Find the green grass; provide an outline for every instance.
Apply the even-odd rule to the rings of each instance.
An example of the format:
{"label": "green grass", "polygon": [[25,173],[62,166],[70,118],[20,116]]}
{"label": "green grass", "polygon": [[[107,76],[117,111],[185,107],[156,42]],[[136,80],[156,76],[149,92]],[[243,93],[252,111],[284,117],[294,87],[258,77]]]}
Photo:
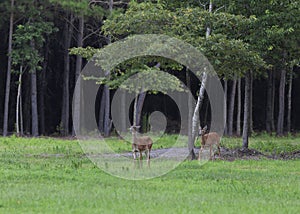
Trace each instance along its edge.
{"label": "green grass", "polygon": [[[126,180],[111,176],[96,167],[84,156],[77,141],[52,139],[29,139],[12,137],[10,138],[0,138],[0,213],[131,213],[135,212],[150,213],[299,213],[300,207],[300,160],[291,160],[287,161],[277,160],[238,160],[233,162],[213,161],[201,166],[197,161],[186,161],[174,170],[167,174],[153,179],[138,181]],[[249,141],[255,145],[265,141],[261,136]],[[290,140],[286,139],[287,143],[293,144],[297,139]],[[111,139],[112,143],[117,145],[121,142]],[[226,145],[232,144],[226,138]],[[275,144],[280,143],[274,140]],[[53,154],[63,154],[58,156]]]}

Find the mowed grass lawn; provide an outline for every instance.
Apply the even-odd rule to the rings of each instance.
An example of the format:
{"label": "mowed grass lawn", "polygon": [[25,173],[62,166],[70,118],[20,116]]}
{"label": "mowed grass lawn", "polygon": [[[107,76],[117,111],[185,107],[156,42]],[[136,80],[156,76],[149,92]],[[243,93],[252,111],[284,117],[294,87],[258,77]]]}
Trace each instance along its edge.
{"label": "mowed grass lawn", "polygon": [[[8,138],[0,138],[0,213],[300,213],[300,160],[237,160],[232,162],[224,161],[211,161],[201,166],[197,161],[186,161],[174,170],[163,176],[148,180],[136,181],[121,179],[110,175],[97,168],[89,159],[85,157],[77,141],[52,139],[30,139],[12,137]],[[263,144],[262,149],[280,152],[280,143],[271,138],[257,137],[249,141],[256,145]],[[285,141],[287,150],[299,149],[300,138],[287,139]],[[127,147],[116,140],[111,140],[117,149],[123,150]],[[227,139],[223,141],[229,145],[231,140]],[[232,147],[236,146],[237,142],[233,141]],[[163,147],[163,143],[157,147]]]}

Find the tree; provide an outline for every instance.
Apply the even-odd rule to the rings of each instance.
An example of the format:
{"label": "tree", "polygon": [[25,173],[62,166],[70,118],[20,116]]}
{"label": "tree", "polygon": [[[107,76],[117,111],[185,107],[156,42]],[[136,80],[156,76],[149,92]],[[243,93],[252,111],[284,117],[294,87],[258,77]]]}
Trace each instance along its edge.
{"label": "tree", "polygon": [[8,51],[8,57],[7,72],[6,81],[5,96],[4,113],[3,132],[3,136],[5,136],[7,135],[8,127],[9,101],[10,95],[10,90],[11,72],[11,63],[12,59],[11,55],[12,49],[12,39],[13,31],[14,13],[13,11],[14,7],[14,0],[11,0],[11,12],[10,19],[9,32]]}

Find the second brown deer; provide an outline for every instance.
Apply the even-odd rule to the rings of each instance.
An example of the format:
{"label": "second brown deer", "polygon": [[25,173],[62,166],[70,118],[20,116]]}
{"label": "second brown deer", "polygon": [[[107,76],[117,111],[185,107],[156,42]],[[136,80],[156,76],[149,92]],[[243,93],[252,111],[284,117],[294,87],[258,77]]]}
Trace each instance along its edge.
{"label": "second brown deer", "polygon": [[142,152],[145,152],[147,157],[148,168],[149,166],[150,168],[150,153],[152,146],[153,142],[151,138],[148,136],[144,136],[138,137],[137,134],[139,127],[140,126],[132,126],[130,129],[133,139],[132,146],[133,158],[136,159],[136,152],[139,152],[140,162],[142,161]]}
{"label": "second brown deer", "polygon": [[199,153],[198,160],[200,160],[200,154],[202,153],[205,146],[209,146],[210,148],[210,159],[212,159],[212,155],[213,149],[213,145],[216,145],[218,149],[219,155],[220,156],[221,156],[220,149],[220,137],[218,133],[214,132],[206,133],[207,131],[207,126],[205,126],[202,130],[200,126],[199,132],[199,136],[201,136],[201,147]]}

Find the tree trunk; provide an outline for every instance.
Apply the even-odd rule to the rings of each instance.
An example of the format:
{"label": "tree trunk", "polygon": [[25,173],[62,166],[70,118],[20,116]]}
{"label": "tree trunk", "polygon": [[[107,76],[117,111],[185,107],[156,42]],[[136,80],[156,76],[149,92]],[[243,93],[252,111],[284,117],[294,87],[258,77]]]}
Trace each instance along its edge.
{"label": "tree trunk", "polygon": [[289,84],[288,93],[288,107],[287,111],[288,109],[287,116],[287,130],[289,134],[291,131],[291,117],[292,101],[292,89],[293,75],[292,70],[289,75],[289,82],[288,86]]}
{"label": "tree trunk", "polygon": [[101,99],[100,103],[99,118],[98,129],[99,127],[99,132],[103,134],[104,132],[104,121],[105,105],[105,95],[106,91],[104,89],[104,87],[103,87]]}
{"label": "tree trunk", "polygon": [[250,71],[250,85],[249,83],[250,88],[249,91],[250,89],[249,98],[249,135],[250,137],[253,131],[253,73],[254,72]]}
{"label": "tree trunk", "polygon": [[46,40],[45,45],[45,51],[44,55],[43,68],[41,72],[39,72],[40,77],[39,82],[40,87],[39,88],[39,107],[40,125],[40,133],[43,135],[45,135],[45,100],[46,86],[47,82],[46,79],[46,75],[48,64],[49,49],[49,45],[48,40]]}
{"label": "tree trunk", "polygon": [[16,105],[16,130],[17,136],[21,136],[20,127],[20,122],[19,115],[23,113],[19,110],[21,109],[20,107],[21,101],[20,103],[21,99],[21,92],[22,76],[23,70],[22,66],[20,66],[20,70],[18,84],[17,96]]}
{"label": "tree trunk", "polygon": [[275,131],[275,109],[274,111],[275,107],[275,93],[276,77],[274,71],[272,74],[272,89],[271,104],[271,128],[272,132]]}
{"label": "tree trunk", "polygon": [[244,114],[243,131],[243,143],[242,147],[245,151],[246,150],[248,149],[249,141],[248,143],[249,133],[249,125],[250,101],[250,72],[247,72],[245,78],[245,90],[244,107]]}
{"label": "tree trunk", "polygon": [[61,134],[66,137],[69,133],[69,115],[70,111],[69,110],[70,106],[69,99],[70,98],[69,87],[70,66],[70,62],[69,49],[71,45],[72,36],[73,32],[73,15],[72,16],[71,14],[70,23],[66,21],[65,24],[64,37],[64,46],[65,44],[64,51],[64,69],[63,90],[62,104],[61,123]]}
{"label": "tree trunk", "polygon": [[141,126],[140,122],[141,120],[141,115],[144,101],[146,96],[146,92],[141,92],[138,97],[137,105],[136,114],[137,114],[136,117],[136,124],[137,126]]}
{"label": "tree trunk", "polygon": [[227,99],[228,85],[228,81],[226,80],[224,80],[224,104],[223,108],[224,106],[223,112],[224,110],[224,135],[228,135],[227,122]]}
{"label": "tree trunk", "polygon": [[205,89],[207,80],[207,74],[208,73],[204,72],[202,74],[202,79],[198,97],[196,105],[194,111],[192,121],[192,137],[188,144],[189,154],[191,160],[195,159],[194,147],[194,143],[199,130],[199,112],[203,102]]}
{"label": "tree trunk", "polygon": [[[284,120],[285,102],[285,92],[286,74],[286,70],[284,67],[281,71],[280,83],[279,90],[279,108],[277,124],[277,134],[278,136],[282,136],[284,131],[283,129],[284,127]],[[283,60],[283,66],[285,63],[286,53],[284,53]]]}
{"label": "tree trunk", "polygon": [[12,59],[11,55],[12,49],[12,42],[13,28],[14,16],[13,12],[14,4],[14,0],[11,0],[11,7],[12,11],[10,15],[9,37],[8,44],[8,58],[7,71],[6,82],[5,93],[4,112],[3,131],[3,136],[7,136],[8,130],[8,124],[9,108],[10,90],[11,72],[11,63]]}
{"label": "tree trunk", "polygon": [[125,134],[126,130],[126,95],[125,91],[122,90],[121,99],[121,107],[120,111],[121,121],[121,132],[124,132]]}
{"label": "tree trunk", "polygon": [[[38,126],[38,115],[37,98],[37,82],[36,71],[35,69],[31,71],[31,107],[32,127],[32,135],[33,137],[37,137],[39,135]],[[34,44],[32,41],[32,45],[34,46]]]}
{"label": "tree trunk", "polygon": [[237,136],[240,136],[241,134],[241,79],[239,76],[238,81],[238,99],[237,114],[237,125],[236,132]]}
{"label": "tree trunk", "polygon": [[[193,104],[193,97],[191,93],[189,93],[188,98],[188,131],[188,142],[192,142],[192,121],[194,105]],[[190,75],[187,69],[186,74],[186,83],[189,90],[191,91],[191,84]],[[194,150],[190,148],[189,147],[190,154],[193,160],[195,153],[193,155]]]}
{"label": "tree trunk", "polygon": [[228,115],[228,135],[231,136],[233,135],[233,119],[234,113],[235,99],[236,89],[236,85],[237,81],[235,77],[233,81],[232,88],[230,98],[230,103]]}
{"label": "tree trunk", "polygon": [[267,93],[266,113],[266,130],[268,133],[272,133],[272,108],[273,102],[272,104],[273,98],[273,72],[270,70],[268,73]]}
{"label": "tree trunk", "polygon": [[104,136],[107,137],[109,136],[111,127],[110,112],[110,92],[109,87],[105,85],[104,87],[105,93],[105,101],[104,118]]}
{"label": "tree trunk", "polygon": [[[76,59],[75,78],[75,82],[77,85],[76,89],[75,87],[74,95],[73,116],[73,126],[78,125],[80,122],[80,85],[81,83],[79,78],[81,70],[82,70],[82,58],[79,54],[78,56],[77,54]],[[78,24],[77,45],[77,47],[83,47],[83,43],[84,23],[84,17],[82,16],[81,15],[78,19],[79,23]],[[75,136],[75,129],[73,128],[72,135]]]}
{"label": "tree trunk", "polygon": [[26,135],[30,135],[31,129],[30,124],[31,126],[31,85],[30,81],[31,75],[29,72],[25,77],[24,75],[23,78],[24,80],[26,76],[26,80],[27,81],[23,81],[24,83],[25,92],[24,113],[25,119],[24,130]]}
{"label": "tree trunk", "polygon": [[[198,135],[199,127],[199,113],[201,106],[203,102],[205,89],[207,80],[207,73],[203,71],[202,76],[201,84],[200,88],[199,93],[193,115],[192,122],[192,135],[191,140],[190,138],[188,142],[189,158],[190,160],[194,160],[196,156],[195,157],[194,146],[196,135]],[[206,29],[206,38],[208,38],[209,37],[211,33],[211,29],[209,25]],[[213,5],[212,4],[212,0],[210,0],[209,7],[209,13],[212,13],[212,9]]]}

